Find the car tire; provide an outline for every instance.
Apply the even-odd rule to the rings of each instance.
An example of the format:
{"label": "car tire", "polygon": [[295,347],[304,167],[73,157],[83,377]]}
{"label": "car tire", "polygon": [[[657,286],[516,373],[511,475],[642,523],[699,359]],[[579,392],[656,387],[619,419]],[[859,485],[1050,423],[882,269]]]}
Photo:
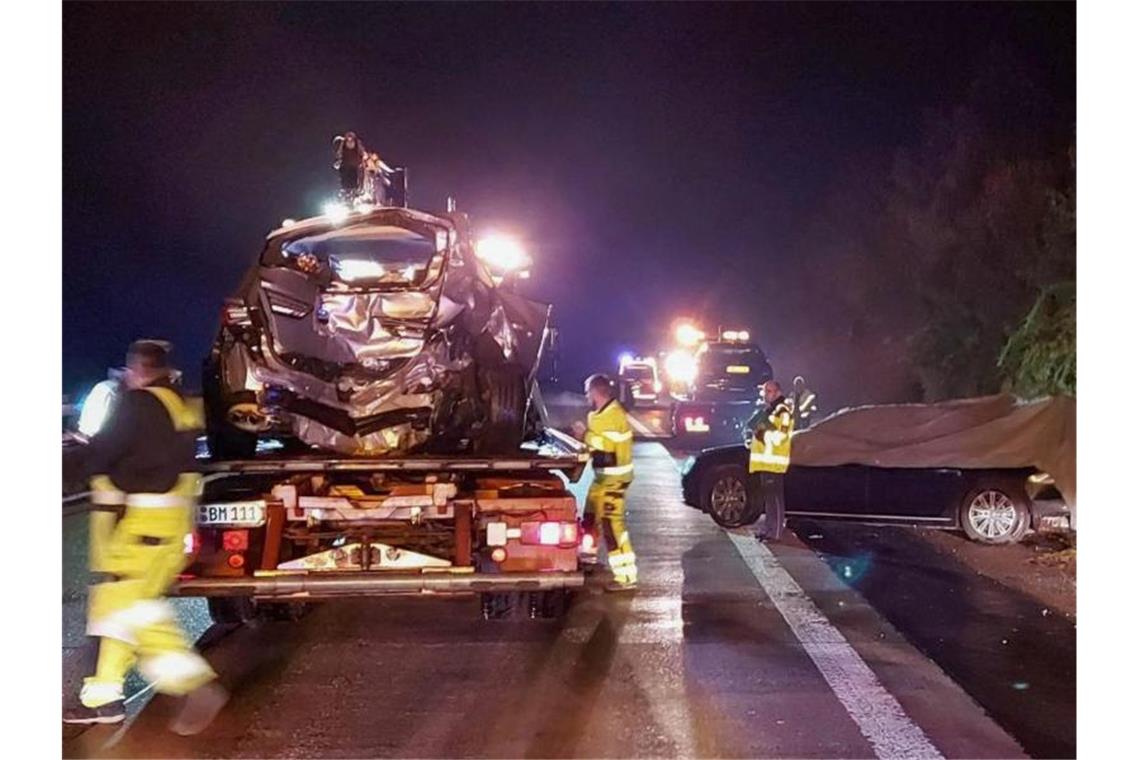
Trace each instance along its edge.
{"label": "car tire", "polygon": [[1010,482],[983,483],[970,490],[963,500],[959,510],[959,524],[964,533],[973,541],[985,544],[996,545],[1015,543],[1021,540],[1030,527],[1031,516],[1028,498],[1024,492],[1024,488]]}
{"label": "car tire", "polygon": [[503,367],[484,374],[482,386],[486,404],[486,423],[481,443],[482,451],[489,454],[508,454],[517,451],[523,440],[525,427],[526,399],[526,387],[522,374],[513,368]]}
{"label": "car tire", "polygon": [[722,464],[711,468],[702,478],[701,499],[701,508],[720,526],[726,528],[735,528],[755,523],[760,514],[760,505],[751,497],[746,470],[742,467],[730,464]]}
{"label": "car tire", "polygon": [[219,368],[215,362],[207,361],[203,373],[203,398],[206,416],[206,436],[211,460],[238,460],[251,459],[255,456],[258,438],[257,434],[236,429],[226,421],[226,410],[237,401],[256,401],[256,395],[249,391],[238,398],[226,398],[222,392]]}

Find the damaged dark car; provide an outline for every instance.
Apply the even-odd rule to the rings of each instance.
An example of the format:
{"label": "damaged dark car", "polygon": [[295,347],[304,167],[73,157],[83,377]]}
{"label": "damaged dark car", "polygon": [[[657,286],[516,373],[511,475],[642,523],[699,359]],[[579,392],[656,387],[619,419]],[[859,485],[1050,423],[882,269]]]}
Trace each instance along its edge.
{"label": "damaged dark car", "polygon": [[294,222],[271,233],[259,258],[224,307],[221,327],[204,367],[203,383],[210,450],[215,459],[253,458],[261,439],[274,439],[287,446],[347,455],[382,456],[412,453],[507,453],[537,431],[543,413],[534,380],[548,331],[550,307],[515,293],[478,258],[466,216],[456,213],[435,215],[405,208],[374,208]]}

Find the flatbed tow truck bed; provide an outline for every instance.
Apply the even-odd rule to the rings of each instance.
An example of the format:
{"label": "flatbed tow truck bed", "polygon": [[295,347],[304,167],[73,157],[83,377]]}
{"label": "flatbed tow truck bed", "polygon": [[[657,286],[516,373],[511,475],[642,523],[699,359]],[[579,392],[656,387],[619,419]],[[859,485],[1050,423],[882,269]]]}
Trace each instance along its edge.
{"label": "flatbed tow truck bed", "polygon": [[533,615],[565,606],[551,602],[585,583],[577,557],[582,536],[576,499],[565,487],[580,477],[589,459],[580,443],[557,431],[548,431],[541,446],[504,456],[413,456],[369,459],[319,455],[265,456],[249,460],[203,462],[204,484],[196,532],[186,545],[193,559],[171,594],[208,597],[215,617],[233,617],[233,603],[305,602],[322,599],[365,596],[478,594],[483,597],[485,615],[505,607],[504,598],[524,596]]}

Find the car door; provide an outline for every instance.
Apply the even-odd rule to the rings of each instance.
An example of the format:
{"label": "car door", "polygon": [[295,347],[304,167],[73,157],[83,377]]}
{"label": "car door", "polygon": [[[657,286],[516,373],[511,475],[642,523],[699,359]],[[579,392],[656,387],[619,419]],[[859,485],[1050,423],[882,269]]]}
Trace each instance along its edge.
{"label": "car door", "polygon": [[785,496],[786,508],[789,514],[846,517],[857,517],[866,514],[867,506],[868,468],[861,465],[850,465],[819,467],[800,466],[792,464],[785,478]]}
{"label": "car door", "polygon": [[963,474],[961,470],[949,468],[868,468],[868,501],[867,514],[874,516],[936,522],[952,520],[964,488]]}

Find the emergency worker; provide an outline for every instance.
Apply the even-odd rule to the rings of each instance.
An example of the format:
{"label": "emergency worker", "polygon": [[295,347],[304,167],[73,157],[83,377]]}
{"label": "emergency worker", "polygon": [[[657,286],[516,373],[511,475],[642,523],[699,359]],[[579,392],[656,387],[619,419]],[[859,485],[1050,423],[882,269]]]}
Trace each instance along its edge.
{"label": "emergency worker", "polygon": [[757,533],[757,539],[777,541],[781,538],[785,521],[784,476],[790,464],[791,441],[794,424],[794,405],[783,395],[780,383],[770,379],[763,387],[764,404],[750,420],[749,425],[753,432],[749,462],[749,497],[762,504],[765,517],[765,527]]}
{"label": "emergency worker", "polygon": [[201,488],[200,476],[194,472],[199,416],[172,385],[167,345],[156,341],[135,341],[128,350],[124,387],[108,418],[80,455],[65,462],[79,476],[91,476],[93,516],[90,561],[96,583],[90,588],[87,633],[100,639],[95,675],[85,679],[77,705],[65,710],[65,723],[117,723],[124,719],[123,681],[133,667],[161,693],[182,697],[182,703],[169,728],[180,735],[200,733],[213,719],[229,697],[207,662],[195,651],[163,596],[188,561],[184,543],[194,528],[194,511]]}
{"label": "emergency worker", "polygon": [[359,192],[362,187],[364,163],[367,157],[366,149],[353,131],[347,131],[345,135],[334,138],[334,147],[336,158],[333,166],[339,174],[341,195],[352,196]]}
{"label": "emergency worker", "polygon": [[617,591],[635,589],[637,581],[636,559],[625,523],[625,503],[626,493],[633,479],[632,432],[624,409],[616,399],[612,381],[604,375],[594,374],[585,381],[585,393],[592,407],[584,427],[578,422],[578,431],[590,450],[596,476],[588,491],[584,521],[587,532],[593,535],[599,526],[606,545],[608,562],[612,575],[608,590]]}

